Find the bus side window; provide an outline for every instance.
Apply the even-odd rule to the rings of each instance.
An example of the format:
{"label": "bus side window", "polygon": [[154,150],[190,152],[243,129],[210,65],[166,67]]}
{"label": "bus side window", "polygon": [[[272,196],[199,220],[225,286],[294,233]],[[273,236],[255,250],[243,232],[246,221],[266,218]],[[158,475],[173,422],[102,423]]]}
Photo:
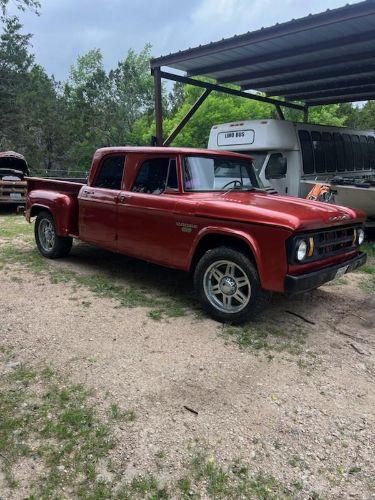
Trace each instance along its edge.
{"label": "bus side window", "polygon": [[327,132],[323,132],[322,136],[324,153],[325,155],[325,163],[327,172],[336,172],[337,166],[337,161],[335,147],[332,134]]}
{"label": "bus side window", "polygon": [[355,170],[363,170],[364,166],[363,163],[363,159],[362,150],[358,135],[352,135],[351,138],[353,147],[354,157],[354,166]]}
{"label": "bus side window", "polygon": [[349,171],[353,171],[354,169],[353,161],[354,157],[353,152],[353,148],[350,135],[346,134],[342,134],[343,136],[344,143],[345,159],[345,170]]}
{"label": "bus side window", "polygon": [[314,156],[312,143],[309,131],[303,130],[299,130],[298,134],[300,139],[302,155],[303,165],[303,170],[304,174],[314,174]]}
{"label": "bus side window", "polygon": [[337,162],[337,169],[340,173],[341,172],[345,171],[345,161],[344,144],[342,136],[340,133],[334,133],[334,140],[336,152]]}
{"label": "bus side window", "polygon": [[369,163],[369,157],[368,144],[367,137],[363,135],[361,135],[360,138],[360,142],[362,153],[363,163],[363,167],[366,171],[367,170],[370,168]]}
{"label": "bus side window", "polygon": [[321,134],[319,132],[313,131],[311,133],[311,137],[313,146],[315,165],[315,169],[316,173],[324,173],[326,170],[324,153]]}
{"label": "bus side window", "polygon": [[375,169],[375,138],[372,136],[368,136],[368,141],[369,161],[369,165],[368,165],[370,169]]}

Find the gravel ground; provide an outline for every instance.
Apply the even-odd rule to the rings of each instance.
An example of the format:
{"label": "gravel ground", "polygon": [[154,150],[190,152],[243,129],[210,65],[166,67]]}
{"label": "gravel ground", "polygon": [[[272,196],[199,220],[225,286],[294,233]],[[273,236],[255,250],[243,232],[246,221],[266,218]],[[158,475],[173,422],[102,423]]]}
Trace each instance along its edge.
{"label": "gravel ground", "polygon": [[[130,479],[136,475],[150,472],[167,482],[181,476],[191,453],[191,445],[204,448],[223,465],[239,460],[252,471],[270,474],[285,485],[298,481],[303,485],[298,498],[313,498],[312,491],[324,498],[375,498],[374,440],[375,418],[374,363],[375,341],[375,296],[360,286],[367,277],[360,273],[349,275],[337,283],[293,299],[276,297],[261,319],[250,327],[263,331],[269,329],[271,339],[275,326],[291,332],[286,344],[271,343],[263,348],[239,344],[236,340],[243,329],[232,331],[189,308],[183,317],[153,321],[147,307],[121,308],[116,300],[98,297],[86,288],[68,283],[52,283],[49,278],[12,264],[0,273],[1,344],[14,347],[16,361],[38,365],[47,365],[94,389],[99,410],[110,399],[123,409],[135,411],[136,418],[130,427],[117,429],[120,445],[115,452],[116,457],[124,461],[124,477]],[[190,279],[182,274],[112,254],[84,245],[76,245],[69,259],[53,262],[53,267],[88,274],[102,270],[125,286],[135,283],[157,294],[159,290],[189,301],[191,286]],[[312,324],[285,311],[300,314]]]}

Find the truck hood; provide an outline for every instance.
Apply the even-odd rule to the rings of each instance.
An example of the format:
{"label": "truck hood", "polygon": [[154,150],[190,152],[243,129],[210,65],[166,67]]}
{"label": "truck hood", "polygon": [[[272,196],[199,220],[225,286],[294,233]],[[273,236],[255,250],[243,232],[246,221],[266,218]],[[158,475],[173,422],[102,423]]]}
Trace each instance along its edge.
{"label": "truck hood", "polygon": [[16,170],[20,171],[24,175],[29,175],[29,170],[28,165],[24,156],[20,154],[13,151],[8,151],[4,152],[0,152],[0,168],[2,171],[7,170]]}
{"label": "truck hood", "polygon": [[254,222],[269,225],[280,226],[293,231],[298,231],[323,228],[338,225],[345,225],[364,221],[367,216],[364,212],[346,207],[292,197],[274,195],[258,192],[233,192],[225,193],[200,193],[196,204],[195,215],[199,216],[229,219],[246,222]]}

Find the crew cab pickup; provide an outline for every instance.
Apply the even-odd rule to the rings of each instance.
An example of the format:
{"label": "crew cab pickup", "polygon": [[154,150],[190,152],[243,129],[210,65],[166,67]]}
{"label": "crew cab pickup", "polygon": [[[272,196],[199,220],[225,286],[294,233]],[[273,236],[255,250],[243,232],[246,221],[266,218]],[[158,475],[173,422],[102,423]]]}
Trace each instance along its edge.
{"label": "crew cab pickup", "polygon": [[291,294],[309,291],[364,264],[367,257],[358,250],[364,238],[364,213],[353,209],[295,198],[269,194],[263,190],[249,156],[234,153],[184,148],[132,147],[112,147],[96,150],[86,184],[38,178],[28,178],[27,204],[25,214],[28,221],[36,215],[35,236],[38,249],[43,256],[50,258],[66,256],[71,249],[73,238],[117,252],[169,267],[193,273],[195,286],[203,307],[217,320],[239,323],[257,315],[272,292]]}

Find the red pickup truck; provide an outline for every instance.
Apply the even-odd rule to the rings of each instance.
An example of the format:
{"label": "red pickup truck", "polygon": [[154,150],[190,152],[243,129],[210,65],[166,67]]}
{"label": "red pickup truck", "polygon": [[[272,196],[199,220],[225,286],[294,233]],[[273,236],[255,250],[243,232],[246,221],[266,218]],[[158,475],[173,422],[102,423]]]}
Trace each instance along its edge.
{"label": "red pickup truck", "polygon": [[240,323],[257,314],[272,292],[291,294],[311,290],[364,264],[367,257],[358,250],[364,238],[364,213],[347,208],[268,193],[264,191],[248,156],[233,153],[184,148],[130,147],[113,147],[96,150],[86,184],[28,177],[26,219],[36,216],[35,237],[40,254],[49,258],[65,257],[69,252],[74,238],[117,252],[169,267],[193,272],[196,289],[204,308],[217,320]]}

